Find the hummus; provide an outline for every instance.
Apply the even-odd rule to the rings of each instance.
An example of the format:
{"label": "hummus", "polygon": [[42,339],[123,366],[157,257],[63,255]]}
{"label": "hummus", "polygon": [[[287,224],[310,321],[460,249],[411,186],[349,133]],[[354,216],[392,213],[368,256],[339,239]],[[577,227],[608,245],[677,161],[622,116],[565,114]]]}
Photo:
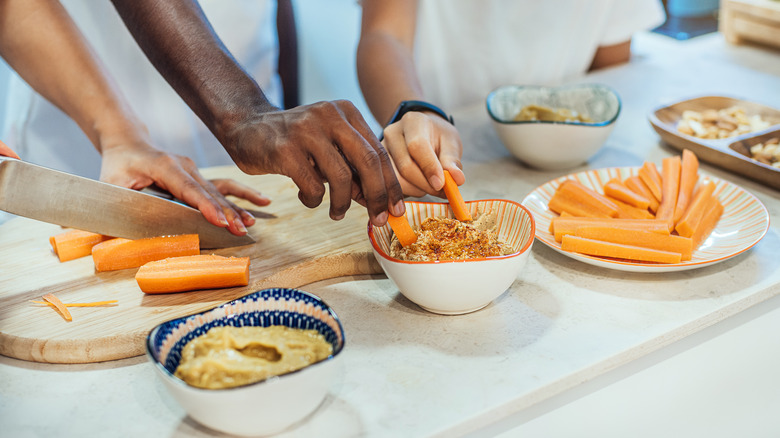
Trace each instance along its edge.
{"label": "hummus", "polygon": [[564,108],[558,108],[554,109],[538,105],[529,105],[522,107],[519,113],[515,116],[514,121],[537,121],[560,122],[574,122],[593,123],[591,119],[572,110]]}
{"label": "hummus", "polygon": [[316,330],[295,329],[283,326],[259,327],[237,327],[227,326],[211,328],[206,334],[193,339],[184,346],[180,363],[175,372],[176,376],[193,386],[208,389],[218,389],[239,386],[263,380],[269,377],[283,374],[300,369],[329,357],[332,353],[332,345]]}
{"label": "hummus", "polygon": [[419,228],[414,230],[418,236],[417,241],[407,247],[403,247],[394,235],[391,242],[390,255],[394,258],[407,261],[438,261],[475,259],[512,254],[515,250],[498,240],[496,232],[496,220],[494,215],[478,213],[472,222],[463,222],[449,218],[426,218]]}

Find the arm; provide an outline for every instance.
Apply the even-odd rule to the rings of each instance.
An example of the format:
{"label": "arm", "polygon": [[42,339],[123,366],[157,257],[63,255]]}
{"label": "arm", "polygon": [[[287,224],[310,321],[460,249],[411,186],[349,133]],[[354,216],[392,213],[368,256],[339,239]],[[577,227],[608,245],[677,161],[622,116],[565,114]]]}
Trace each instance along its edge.
{"label": "arm", "polygon": [[28,84],[72,118],[80,127],[102,155],[101,180],[137,190],[155,183],[189,204],[197,207],[212,224],[228,228],[235,234],[245,234],[245,225],[254,223],[252,216],[226,199],[222,194],[238,194],[261,206],[271,201],[256,192],[233,181],[219,183],[220,188],[203,178],[189,159],[164,153],[151,146],[146,128],[135,116],[60,3],[53,0],[30,0],[22,1],[0,0],[0,53]]}
{"label": "arm", "polygon": [[118,12],[138,43],[158,70],[215,135],[242,171],[252,174],[274,173],[289,176],[299,188],[299,199],[310,208],[320,204],[325,192],[324,182],[328,182],[330,193],[330,216],[336,221],[344,216],[353,199],[366,206],[372,222],[376,225],[385,224],[388,210],[395,215],[404,214],[403,194],[394,174],[389,157],[355,107],[347,101],[322,102],[283,111],[270,105],[259,86],[240,67],[216,35],[196,2],[189,0],[112,0]]}
{"label": "arm", "polygon": [[[387,122],[400,102],[406,100],[425,100],[413,60],[413,49],[417,11],[417,0],[363,0],[362,28],[357,53],[357,68],[361,89],[372,112],[380,122]],[[389,151],[398,170],[405,193],[420,196],[426,193],[441,195],[444,181],[443,169],[448,169],[458,184],[463,184],[466,180],[461,168],[462,146],[458,132],[452,125],[437,115],[427,112],[407,113],[400,121],[385,128],[385,145]]]}

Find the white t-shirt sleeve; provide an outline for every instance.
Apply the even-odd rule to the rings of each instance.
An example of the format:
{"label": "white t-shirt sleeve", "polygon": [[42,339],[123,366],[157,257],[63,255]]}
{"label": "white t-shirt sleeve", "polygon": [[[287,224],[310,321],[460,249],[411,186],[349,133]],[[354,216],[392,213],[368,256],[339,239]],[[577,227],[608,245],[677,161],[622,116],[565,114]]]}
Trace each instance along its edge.
{"label": "white t-shirt sleeve", "polygon": [[660,25],[665,21],[666,16],[661,0],[614,0],[608,14],[609,14],[600,43],[601,46],[605,46],[612,45],[624,42],[630,39],[634,33],[654,28]]}

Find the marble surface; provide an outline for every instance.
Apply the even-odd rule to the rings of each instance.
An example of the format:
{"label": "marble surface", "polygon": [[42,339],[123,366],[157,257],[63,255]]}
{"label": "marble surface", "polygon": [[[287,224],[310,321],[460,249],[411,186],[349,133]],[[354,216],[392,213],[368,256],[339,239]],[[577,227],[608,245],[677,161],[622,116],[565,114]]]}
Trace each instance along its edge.
{"label": "marble surface", "polygon": [[[584,265],[536,243],[525,270],[509,290],[486,309],[453,318],[426,313],[402,297],[385,276],[345,278],[314,284],[301,288],[323,297],[341,316],[347,337],[343,371],[323,405],[307,420],[280,436],[424,436],[778,436],[780,423],[774,414],[780,406],[780,385],[774,371],[780,363],[780,348],[774,335],[780,330],[780,231],[776,219],[780,213],[780,193],[704,164],[705,170],[738,184],[755,195],[768,207],[773,224],[763,241],[746,253],[710,267],[676,273],[650,274],[620,272]],[[88,365],[45,365],[0,357],[0,436],[215,436],[188,418],[159,383],[145,357]],[[623,112],[603,150],[581,169],[639,164],[677,153],[661,143],[645,118],[652,108],[693,95],[726,94],[770,104],[780,101],[780,55],[756,48],[727,46],[718,34],[682,42],[647,33],[635,40],[635,58],[630,64],[599,72],[581,80],[606,83],[616,89],[624,102]],[[466,199],[496,197],[521,201],[529,191],[561,173],[530,170],[512,158],[500,144],[481,105],[454,113],[464,137],[464,165],[469,180],[462,190]]]}

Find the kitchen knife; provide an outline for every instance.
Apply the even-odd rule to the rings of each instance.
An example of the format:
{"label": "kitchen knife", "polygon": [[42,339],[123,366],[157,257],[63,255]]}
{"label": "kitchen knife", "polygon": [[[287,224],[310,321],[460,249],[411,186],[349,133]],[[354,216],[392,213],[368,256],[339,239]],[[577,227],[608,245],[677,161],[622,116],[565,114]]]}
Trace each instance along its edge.
{"label": "kitchen knife", "polygon": [[226,229],[210,224],[199,211],[174,201],[137,191],[51,169],[15,159],[0,156],[0,209],[10,213],[66,227],[89,231],[109,236],[133,239],[180,234],[199,234],[201,248],[217,248],[253,244],[254,240],[250,235],[239,236],[233,235]]}

